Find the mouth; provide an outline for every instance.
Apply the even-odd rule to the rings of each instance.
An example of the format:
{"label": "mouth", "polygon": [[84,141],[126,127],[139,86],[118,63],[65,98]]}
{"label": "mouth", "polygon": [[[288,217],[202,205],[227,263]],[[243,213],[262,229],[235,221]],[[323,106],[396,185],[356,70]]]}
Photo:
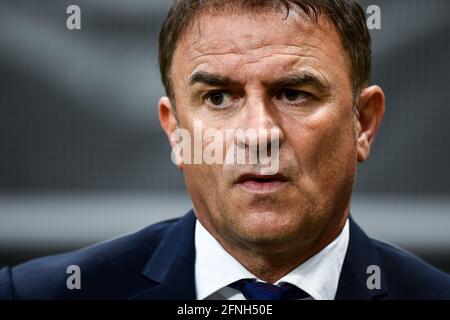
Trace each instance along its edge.
{"label": "mouth", "polygon": [[272,175],[246,174],[243,174],[245,175],[241,175],[237,181],[238,186],[239,185],[248,191],[256,193],[268,193],[276,191],[287,183],[289,180],[288,178],[280,174]]}

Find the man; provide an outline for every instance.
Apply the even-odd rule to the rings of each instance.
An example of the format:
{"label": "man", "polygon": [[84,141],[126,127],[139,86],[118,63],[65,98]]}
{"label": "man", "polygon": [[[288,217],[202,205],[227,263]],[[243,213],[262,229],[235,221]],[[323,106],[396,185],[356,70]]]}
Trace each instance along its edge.
{"label": "man", "polygon": [[[183,172],[194,209],[181,218],[156,224],[134,234],[70,253],[36,260],[0,271],[0,296],[5,299],[273,299],[450,299],[450,277],[408,253],[367,237],[350,217],[351,196],[358,163],[367,160],[384,112],[384,95],[381,87],[369,85],[371,64],[370,38],[362,9],[354,2],[323,0],[260,1],[254,0],[178,0],[171,8],[160,35],[160,64],[162,77],[167,93],[159,102],[160,121],[174,150],[179,144],[178,129],[194,136],[200,122],[202,134],[211,129],[217,133],[247,131],[257,133],[255,138],[232,135],[224,147],[227,155],[230,141],[249,154],[271,146],[270,158],[277,161],[277,172],[264,172],[261,153],[256,163],[190,161],[193,155],[186,150],[175,156],[177,165]],[[80,270],[78,287],[71,287],[67,269],[71,265]],[[224,151],[220,145],[214,150],[216,155]],[[199,146],[194,144],[194,154]]]}

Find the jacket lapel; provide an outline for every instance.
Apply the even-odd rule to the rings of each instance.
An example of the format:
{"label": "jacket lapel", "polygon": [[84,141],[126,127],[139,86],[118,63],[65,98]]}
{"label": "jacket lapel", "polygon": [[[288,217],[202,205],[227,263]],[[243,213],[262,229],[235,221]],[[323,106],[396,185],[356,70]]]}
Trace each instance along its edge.
{"label": "jacket lapel", "polygon": [[133,295],[130,299],[174,300],[180,299],[185,300],[196,300],[195,277],[195,226],[196,218],[192,209],[187,214],[176,222],[166,233],[150,258],[143,271],[143,275],[152,281],[153,285],[146,290]]}
{"label": "jacket lapel", "polygon": [[[380,299],[386,294],[388,289],[386,279],[383,272],[383,267],[377,251],[372,241],[354,221],[350,216],[350,239],[346,255],[340,277],[336,296],[336,300],[361,300]],[[367,284],[367,280],[374,273],[367,269],[370,266],[378,266],[380,271],[380,289],[375,288],[371,290]]]}

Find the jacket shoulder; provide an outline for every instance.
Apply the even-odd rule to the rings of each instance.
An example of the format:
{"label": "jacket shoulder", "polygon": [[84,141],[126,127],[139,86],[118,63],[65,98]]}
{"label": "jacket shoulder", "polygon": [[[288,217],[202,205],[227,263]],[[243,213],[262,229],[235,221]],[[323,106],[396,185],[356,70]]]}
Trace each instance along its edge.
{"label": "jacket shoulder", "polygon": [[13,293],[11,279],[11,269],[9,268],[1,268],[0,271],[0,300],[9,300],[13,298]]}
{"label": "jacket shoulder", "polygon": [[[12,268],[4,268],[0,270],[0,299],[88,299],[97,298],[124,299],[143,283],[142,271],[150,256],[161,240],[178,219],[172,219],[149,226],[137,232],[123,236],[78,250],[62,254],[35,259]],[[80,273],[80,290],[68,289],[68,279],[76,272]],[[78,270],[74,271],[73,265]]]}
{"label": "jacket shoulder", "polygon": [[382,267],[381,271],[386,278],[389,288],[389,292],[386,298],[397,299],[450,299],[450,276],[442,271],[434,267],[407,251],[377,240],[372,240],[375,246],[381,259]]}

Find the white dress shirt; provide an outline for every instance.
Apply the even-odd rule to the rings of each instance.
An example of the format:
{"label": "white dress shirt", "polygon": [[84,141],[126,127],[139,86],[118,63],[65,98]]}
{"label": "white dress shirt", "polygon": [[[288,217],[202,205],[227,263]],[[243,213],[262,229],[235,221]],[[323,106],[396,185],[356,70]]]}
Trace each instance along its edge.
{"label": "white dress shirt", "polygon": [[[243,266],[223,248],[211,234],[203,226],[197,219],[195,230],[195,246],[196,250],[195,271],[195,280],[198,300],[245,300],[243,294],[238,290],[228,287],[233,282],[246,278],[252,278],[264,282],[260,280]],[[307,293],[315,300],[333,300],[336,294],[339,278],[349,242],[349,221],[347,220],[343,230],[337,238],[315,255],[290,272],[275,283],[287,282],[298,287]]]}

